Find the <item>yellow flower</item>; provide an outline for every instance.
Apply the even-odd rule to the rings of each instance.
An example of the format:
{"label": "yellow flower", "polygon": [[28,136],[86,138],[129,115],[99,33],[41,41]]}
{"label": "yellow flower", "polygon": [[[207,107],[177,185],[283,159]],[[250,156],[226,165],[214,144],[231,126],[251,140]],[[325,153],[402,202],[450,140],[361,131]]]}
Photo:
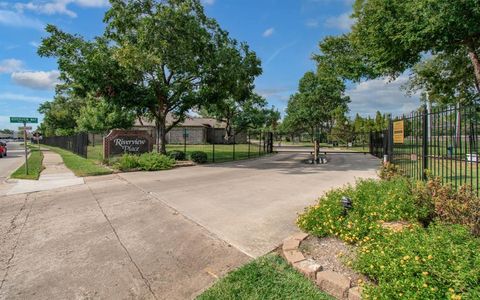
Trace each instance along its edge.
{"label": "yellow flower", "polygon": [[407,256],[405,256],[404,255],[403,260],[408,260],[410,258],[407,254]]}
{"label": "yellow flower", "polygon": [[426,257],[430,260],[434,258],[433,257],[432,255],[428,255],[428,257]]}
{"label": "yellow flower", "polygon": [[426,276],[429,275],[429,272],[422,272],[422,275]]}
{"label": "yellow flower", "polygon": [[449,292],[453,293],[454,291],[454,289],[453,288],[449,288]]}
{"label": "yellow flower", "polygon": [[417,256],[415,256],[415,260],[418,261],[420,258]]}
{"label": "yellow flower", "polygon": [[428,286],[425,282],[423,285],[424,288],[427,288]]}

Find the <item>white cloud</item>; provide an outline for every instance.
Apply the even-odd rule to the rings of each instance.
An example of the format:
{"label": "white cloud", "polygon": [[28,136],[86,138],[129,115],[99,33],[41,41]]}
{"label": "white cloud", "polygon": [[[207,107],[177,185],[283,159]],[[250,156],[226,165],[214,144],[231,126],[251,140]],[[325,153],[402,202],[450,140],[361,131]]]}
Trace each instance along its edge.
{"label": "white cloud", "polygon": [[55,15],[55,14],[66,15],[73,18],[77,17],[77,14],[69,8],[69,4],[74,4],[78,6],[83,7],[94,8],[105,7],[109,5],[109,0],[57,0],[43,1],[35,0],[28,2],[17,2],[9,6],[11,9],[15,9],[18,13],[22,13],[25,11],[31,11],[38,14]]}
{"label": "white cloud", "polygon": [[[107,0],[72,0],[71,2],[83,7],[104,7],[109,6],[109,1]],[[214,0],[207,0],[213,4]]]}
{"label": "white cloud", "polygon": [[345,31],[350,30],[352,26],[355,22],[355,20],[351,18],[351,14],[349,11],[348,13],[344,13],[338,16],[332,17],[327,18],[325,25],[328,27],[340,29]]}
{"label": "white cloud", "polygon": [[30,45],[35,48],[38,48],[40,45],[38,42],[32,41],[28,43],[30,44],[28,45]]}
{"label": "white cloud", "polygon": [[11,73],[15,72],[20,71],[23,69],[24,64],[21,60],[13,59],[7,59],[0,61],[0,73]]}
{"label": "white cloud", "polygon": [[273,35],[275,31],[276,30],[272,27],[267,29],[263,32],[262,36],[263,34],[263,37],[269,37]]}
{"label": "white cloud", "polygon": [[42,71],[24,72],[18,72],[12,73],[11,77],[14,82],[19,85],[27,87],[32,89],[45,90],[54,89],[59,82],[59,71],[54,70],[47,72]]}
{"label": "white cloud", "polygon": [[213,5],[215,2],[215,0],[202,0],[202,3],[206,5]]}
{"label": "white cloud", "polygon": [[33,103],[40,103],[45,101],[47,99],[35,96],[29,96],[21,94],[7,93],[0,93],[0,101],[6,101],[10,102],[13,101],[17,101]]}
{"label": "white cloud", "polygon": [[319,24],[318,20],[314,19],[310,19],[306,21],[305,25],[308,27],[312,28],[316,28],[320,25]]}
{"label": "white cloud", "polygon": [[371,80],[359,83],[354,87],[347,90],[347,95],[349,95],[351,99],[350,107],[352,115],[358,113],[364,116],[368,115],[373,116],[377,110],[386,113],[392,113],[393,115],[397,115],[415,110],[420,104],[420,99],[419,94],[412,95],[412,97],[405,96],[405,91],[400,88],[408,81],[408,75],[402,75],[392,82],[389,83],[388,80],[380,79]]}
{"label": "white cloud", "polygon": [[275,100],[287,103],[289,99],[291,94],[295,93],[295,89],[294,88],[282,87],[271,87],[273,88],[256,89],[255,92],[261,96],[271,101]]}
{"label": "white cloud", "polygon": [[48,3],[39,2],[17,3],[16,2],[15,7],[18,11],[22,12],[26,10],[32,11],[39,14],[44,14],[48,15],[61,14],[66,15],[70,17],[77,17],[76,13],[68,9],[67,6],[70,2],[69,0],[56,0],[58,1],[46,2]]}
{"label": "white cloud", "polygon": [[8,10],[0,10],[0,24],[13,27],[31,28],[41,30],[44,28],[44,24],[40,20],[30,18],[26,16],[21,13]]}

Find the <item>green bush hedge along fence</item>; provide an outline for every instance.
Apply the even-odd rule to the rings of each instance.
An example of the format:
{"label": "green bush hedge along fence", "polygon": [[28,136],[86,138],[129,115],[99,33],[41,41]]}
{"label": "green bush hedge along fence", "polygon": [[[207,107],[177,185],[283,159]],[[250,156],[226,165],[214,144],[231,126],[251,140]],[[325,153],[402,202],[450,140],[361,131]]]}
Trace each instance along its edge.
{"label": "green bush hedge along fence", "polygon": [[[213,131],[205,130],[202,136],[198,137],[198,130],[193,129],[183,129],[179,132],[175,132],[176,136],[171,136],[166,145],[167,152],[176,151],[183,151],[189,159],[191,153],[201,151],[207,153],[207,163],[232,161],[258,157],[262,156],[273,151],[272,137],[272,133],[259,131],[253,131],[245,132],[233,135],[227,140],[217,132],[215,137],[211,136]],[[99,142],[101,135],[97,134],[95,139],[89,138],[89,134],[85,133],[81,133],[70,136],[60,136],[46,137],[40,142],[43,144],[58,147],[72,152],[85,158],[92,159],[99,161],[103,161],[103,144]]]}

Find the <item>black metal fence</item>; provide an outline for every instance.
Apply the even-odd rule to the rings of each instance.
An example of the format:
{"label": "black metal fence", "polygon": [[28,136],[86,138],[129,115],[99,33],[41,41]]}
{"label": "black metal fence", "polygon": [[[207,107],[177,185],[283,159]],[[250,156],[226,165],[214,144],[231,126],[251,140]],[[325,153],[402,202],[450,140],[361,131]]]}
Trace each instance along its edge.
{"label": "black metal fence", "polygon": [[[388,146],[389,160],[400,167],[408,176],[424,181],[428,176],[439,177],[444,184],[451,184],[455,189],[466,184],[479,194],[480,185],[479,178],[479,126],[480,110],[478,106],[457,107],[446,108],[434,108],[429,111],[424,107],[418,111],[397,118],[392,121],[389,130]],[[403,135],[403,142],[401,142],[401,135]],[[403,134],[400,130],[403,125]]]}
{"label": "black metal fence", "polygon": [[88,146],[88,133],[80,133],[75,135],[69,136],[59,136],[43,137],[40,143],[45,145],[50,146],[61,148],[72,152],[83,157],[87,158]]}
{"label": "black metal fence", "polygon": [[386,152],[387,146],[386,142],[388,141],[384,138],[389,134],[385,131],[378,131],[374,132],[370,132],[369,145],[369,153],[374,156],[378,158],[383,159]]}
{"label": "black metal fence", "polygon": [[253,158],[262,156],[273,152],[273,136],[271,132],[265,132],[261,130],[257,130],[234,132],[227,134],[225,130],[220,130],[212,128],[194,127],[189,128],[185,127],[181,127],[167,133],[167,141],[166,148],[167,152],[175,150],[183,151],[187,156],[196,151],[206,152],[208,161],[212,163],[223,162]]}

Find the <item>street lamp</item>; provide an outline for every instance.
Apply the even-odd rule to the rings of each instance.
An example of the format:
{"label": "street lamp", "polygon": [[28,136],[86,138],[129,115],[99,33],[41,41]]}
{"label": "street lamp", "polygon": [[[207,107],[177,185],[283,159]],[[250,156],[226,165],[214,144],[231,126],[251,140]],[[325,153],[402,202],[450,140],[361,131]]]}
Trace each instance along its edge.
{"label": "street lamp", "polygon": [[345,196],[343,196],[341,200],[341,203],[344,209],[343,213],[345,217],[347,215],[348,211],[349,210],[353,208],[352,201],[351,199]]}

